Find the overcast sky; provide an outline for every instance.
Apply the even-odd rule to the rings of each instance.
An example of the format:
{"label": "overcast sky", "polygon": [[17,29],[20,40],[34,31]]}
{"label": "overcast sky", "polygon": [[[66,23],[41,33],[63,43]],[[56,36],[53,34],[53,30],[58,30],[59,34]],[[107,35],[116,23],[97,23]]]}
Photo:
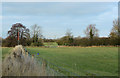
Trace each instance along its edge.
{"label": "overcast sky", "polygon": [[99,31],[99,36],[101,37],[106,36],[104,37],[108,36],[112,28],[113,24],[113,20],[117,18],[118,16],[118,3],[116,2],[77,2],[3,2],[2,5],[2,30],[2,36],[3,38],[7,37],[7,31],[11,28],[12,24],[19,23],[21,23],[30,29],[31,26],[35,24],[37,24],[42,27],[42,31],[43,35],[47,38],[58,38],[64,36],[67,29],[71,29],[75,37],[78,36],[84,37],[85,36],[84,31],[89,24],[96,24],[96,27]]}

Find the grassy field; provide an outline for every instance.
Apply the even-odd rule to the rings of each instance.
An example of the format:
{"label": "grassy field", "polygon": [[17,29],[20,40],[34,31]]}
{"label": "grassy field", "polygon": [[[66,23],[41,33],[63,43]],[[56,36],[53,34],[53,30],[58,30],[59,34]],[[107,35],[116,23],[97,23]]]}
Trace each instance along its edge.
{"label": "grassy field", "polygon": [[[27,47],[27,49],[30,53],[35,55],[37,57],[41,57],[48,61],[49,62],[59,67],[61,67],[69,71],[78,74],[76,75],[84,76],[88,74],[90,75],[94,74],[100,76],[98,75],[103,76],[117,76],[118,74],[118,48],[116,47],[88,47],[84,48],[78,47],[66,47],[50,48],[45,48],[33,47],[35,48],[31,47]],[[68,72],[64,72],[65,74],[69,75],[71,75],[66,73]],[[39,53],[39,55],[36,54]],[[54,68],[56,69],[55,66]],[[38,59],[39,61],[39,58]]]}
{"label": "grassy field", "polygon": [[13,48],[9,47],[11,48],[6,47],[2,47],[2,59],[4,59],[7,54],[10,53]]}
{"label": "grassy field", "polygon": [[[59,67],[65,68],[64,69],[81,76],[86,76],[87,74],[90,75],[94,74],[100,76],[117,76],[118,70],[118,48],[116,47],[88,47],[84,48],[80,47],[65,47],[51,48],[35,47],[26,47],[26,48],[30,53],[35,55],[35,57],[37,57],[38,61],[40,58],[38,57],[41,57],[48,61],[49,62]],[[2,48],[2,54],[3,54],[2,58],[4,58],[7,53],[9,53],[12,48]],[[68,74],[67,72],[59,71],[67,75],[74,75],[72,74]],[[57,70],[57,69],[54,65],[53,69]],[[39,52],[39,56],[38,54]]]}

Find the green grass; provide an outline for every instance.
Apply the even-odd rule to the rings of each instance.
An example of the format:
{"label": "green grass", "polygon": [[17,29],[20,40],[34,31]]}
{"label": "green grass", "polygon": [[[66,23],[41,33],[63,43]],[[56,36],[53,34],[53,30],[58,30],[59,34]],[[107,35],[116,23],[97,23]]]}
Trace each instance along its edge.
{"label": "green grass", "polygon": [[[84,48],[78,47],[65,47],[51,48],[35,47],[27,47],[27,49],[31,54],[35,54],[36,57],[41,57],[45,59],[51,63],[52,63],[58,66],[66,69],[81,76],[86,76],[86,74],[92,75],[90,74],[95,74],[99,76],[117,76],[118,74],[118,48],[116,47],[88,47]],[[67,74],[67,72],[63,72],[66,74]],[[55,66],[54,69],[56,70]],[[39,53],[39,55],[36,54]]]}
{"label": "green grass", "polygon": [[55,42],[47,42],[43,43],[45,47],[57,47],[59,45]]}
{"label": "green grass", "polygon": [[2,47],[2,59],[4,59],[7,54],[11,52],[10,51],[14,48],[9,47],[11,48],[6,47]]}
{"label": "green grass", "polygon": [[[81,76],[88,74],[90,75],[95,73],[96,75],[105,76],[117,76],[118,70],[118,48],[116,47],[90,47],[92,48],[88,47],[84,48],[76,47],[65,47],[51,48],[35,47],[27,47],[27,49],[31,54],[35,54],[36,57],[41,57],[45,59],[51,63],[52,63],[58,66],[66,69]],[[7,54],[11,52],[9,51],[13,48],[2,48],[2,58],[4,59]],[[66,73],[68,72],[61,71],[65,74],[69,75],[71,75]],[[58,69],[56,67],[52,67],[56,70]],[[41,55],[37,55],[38,52]]]}

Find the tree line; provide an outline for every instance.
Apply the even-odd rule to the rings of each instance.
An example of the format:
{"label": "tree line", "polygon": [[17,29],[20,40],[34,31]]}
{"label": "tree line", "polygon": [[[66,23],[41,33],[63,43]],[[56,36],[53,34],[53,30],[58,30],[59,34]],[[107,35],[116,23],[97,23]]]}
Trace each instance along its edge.
{"label": "tree line", "polygon": [[20,44],[24,46],[43,46],[43,43],[46,42],[55,42],[59,44],[57,45],[68,46],[116,46],[120,45],[120,27],[118,21],[119,20],[114,20],[113,23],[113,28],[111,30],[110,35],[109,33],[108,37],[99,37],[98,30],[95,26],[97,25],[93,24],[88,25],[88,26],[84,32],[86,35],[86,37],[82,37],[78,36],[79,37],[74,37],[74,35],[73,35],[71,30],[69,29],[66,31],[65,36],[62,37],[57,39],[50,39],[44,38],[44,36],[42,34],[41,27],[36,24],[32,26],[31,25],[31,29],[26,28],[23,24],[19,23],[13,24],[11,28],[8,32],[8,37],[4,39],[2,38],[0,38],[2,41],[2,46],[5,47],[14,47],[16,45]]}

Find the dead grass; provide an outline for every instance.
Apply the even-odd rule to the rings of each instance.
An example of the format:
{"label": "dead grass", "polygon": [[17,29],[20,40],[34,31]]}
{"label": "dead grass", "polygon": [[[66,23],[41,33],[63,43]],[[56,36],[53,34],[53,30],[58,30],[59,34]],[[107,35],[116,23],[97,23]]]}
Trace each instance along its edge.
{"label": "dead grass", "polygon": [[25,52],[24,48],[20,45],[18,46],[16,46],[9,55],[8,54],[4,60],[3,59],[2,70],[2,75],[5,76],[46,76],[45,69],[43,69],[43,67],[38,64],[38,63],[35,59],[30,57],[27,52]]}

